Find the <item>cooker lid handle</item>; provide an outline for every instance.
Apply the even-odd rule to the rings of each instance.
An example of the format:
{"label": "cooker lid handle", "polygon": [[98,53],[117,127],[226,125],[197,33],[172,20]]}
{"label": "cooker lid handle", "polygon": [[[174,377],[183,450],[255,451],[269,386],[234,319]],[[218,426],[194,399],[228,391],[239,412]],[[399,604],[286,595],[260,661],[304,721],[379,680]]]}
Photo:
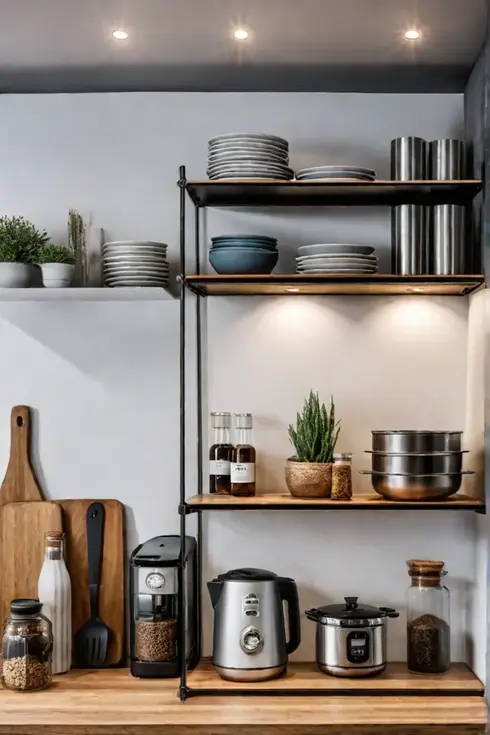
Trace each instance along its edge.
{"label": "cooker lid handle", "polygon": [[313,609],[306,610],[305,613],[306,617],[310,620],[314,622],[321,622],[322,613],[316,608],[311,608]]}
{"label": "cooker lid handle", "polygon": [[386,607],[379,607],[380,610],[386,617],[395,618],[399,617],[399,612],[392,608]]}
{"label": "cooker lid handle", "polygon": [[353,610],[357,609],[358,605],[357,603],[358,599],[358,597],[344,597],[344,598],[346,605],[346,610]]}

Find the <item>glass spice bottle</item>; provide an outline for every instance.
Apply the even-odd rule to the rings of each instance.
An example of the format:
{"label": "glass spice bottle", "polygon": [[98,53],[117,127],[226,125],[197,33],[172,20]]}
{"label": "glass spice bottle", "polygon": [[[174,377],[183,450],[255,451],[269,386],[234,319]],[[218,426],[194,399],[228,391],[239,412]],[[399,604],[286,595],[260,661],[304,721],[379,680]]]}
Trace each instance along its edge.
{"label": "glass spice bottle", "polygon": [[235,413],[236,423],[236,445],[233,450],[232,454],[231,471],[231,493],[233,496],[246,497],[255,495],[255,470],[256,452],[252,442],[252,415],[248,413]]}
{"label": "glass spice bottle", "polygon": [[333,459],[334,461],[332,469],[332,482],[331,499],[336,500],[347,500],[352,498],[352,454],[348,453],[334,454]]}
{"label": "glass spice bottle", "polygon": [[216,412],[211,413],[213,433],[213,443],[209,451],[209,493],[230,494],[231,490],[230,469],[230,465],[232,457],[233,446],[230,441],[231,414],[224,412]]}
{"label": "glass spice bottle", "polygon": [[437,674],[447,671],[450,666],[450,593],[447,587],[442,584],[442,579],[447,573],[444,569],[444,562],[440,561],[407,560],[411,584],[407,591],[407,664],[410,671],[417,673]]}

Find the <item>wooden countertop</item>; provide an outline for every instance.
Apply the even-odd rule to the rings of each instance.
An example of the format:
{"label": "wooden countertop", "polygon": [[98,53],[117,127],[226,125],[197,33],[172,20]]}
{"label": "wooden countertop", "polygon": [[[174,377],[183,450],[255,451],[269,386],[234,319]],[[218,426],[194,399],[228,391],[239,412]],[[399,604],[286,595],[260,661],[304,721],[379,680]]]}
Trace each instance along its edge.
{"label": "wooden countertop", "polygon": [[396,735],[483,735],[487,719],[484,698],[480,695],[471,694],[424,696],[416,694],[367,696],[360,694],[302,697],[278,696],[257,696],[235,697],[229,696],[193,697],[183,703],[177,698],[177,680],[141,680],[131,677],[127,669],[86,671],[78,670],[56,677],[52,687],[40,693],[18,693],[0,689],[0,735],[183,735],[192,731],[201,735],[248,735],[251,727],[263,735]]}

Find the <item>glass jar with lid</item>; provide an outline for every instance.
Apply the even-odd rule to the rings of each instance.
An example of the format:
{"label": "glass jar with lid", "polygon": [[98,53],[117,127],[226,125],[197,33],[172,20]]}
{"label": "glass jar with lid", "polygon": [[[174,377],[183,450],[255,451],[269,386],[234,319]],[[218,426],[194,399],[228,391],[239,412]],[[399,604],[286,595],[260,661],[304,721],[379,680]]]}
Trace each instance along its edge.
{"label": "glass jar with lid", "polygon": [[3,686],[14,691],[36,691],[46,688],[52,681],[51,659],[53,646],[53,636],[51,622],[41,613],[43,604],[36,599],[16,599],[11,602],[10,609],[10,614],[5,624],[2,643],[2,674],[1,678]]}
{"label": "glass jar with lid", "polygon": [[348,453],[340,453],[333,456],[334,463],[332,469],[332,483],[331,498],[334,500],[347,500],[352,498],[352,454]]}
{"label": "glass jar with lid", "polygon": [[444,562],[429,560],[409,560],[407,562],[411,585],[407,591],[407,661],[409,670],[416,673],[438,674],[447,671],[450,666],[450,593],[447,587],[442,584],[442,579],[447,573],[444,569]]}

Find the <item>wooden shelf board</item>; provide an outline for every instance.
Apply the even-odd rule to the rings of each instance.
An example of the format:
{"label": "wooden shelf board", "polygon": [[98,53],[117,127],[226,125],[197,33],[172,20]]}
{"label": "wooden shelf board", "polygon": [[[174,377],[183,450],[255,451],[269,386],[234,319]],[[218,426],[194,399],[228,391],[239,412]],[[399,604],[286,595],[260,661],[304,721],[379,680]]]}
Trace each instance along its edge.
{"label": "wooden shelf board", "polygon": [[384,673],[372,677],[352,678],[343,678],[330,676],[318,670],[315,663],[290,663],[285,675],[272,681],[249,683],[225,681],[217,673],[209,660],[204,660],[197,669],[188,675],[188,686],[192,689],[209,691],[218,689],[220,693],[236,690],[244,690],[261,693],[294,690],[303,690],[321,692],[332,695],[370,694],[375,695],[395,694],[400,695],[425,695],[429,696],[454,695],[483,696],[484,686],[466,664],[454,663],[447,673],[440,675],[431,675],[411,674],[404,663],[389,663]]}
{"label": "wooden shelf board", "polygon": [[0,302],[41,301],[101,302],[110,301],[143,301],[170,300],[176,298],[168,288],[158,287],[125,287],[117,288],[101,287],[95,288],[91,287],[79,288],[44,288],[0,288]]}
{"label": "wooden shelf board", "polygon": [[432,180],[412,181],[408,182],[380,180],[372,182],[357,181],[340,183],[335,181],[301,181],[245,180],[216,181],[204,180],[187,182],[186,187],[188,193],[195,204],[201,207],[314,206],[342,206],[346,205],[369,206],[395,206],[401,204],[462,204],[470,202],[482,188],[482,181],[475,180],[436,181]]}
{"label": "wooden shelf board", "polygon": [[451,510],[466,510],[484,512],[486,507],[483,501],[461,494],[457,494],[443,501],[427,501],[405,502],[387,500],[376,494],[355,494],[351,500],[345,501],[339,501],[328,498],[308,499],[298,498],[288,494],[264,494],[246,498],[235,497],[230,495],[207,494],[193,496],[187,500],[186,504],[188,512],[199,510],[324,510]]}
{"label": "wooden shelf board", "polygon": [[44,691],[21,693],[0,689],[0,735],[123,735],[188,735],[193,732],[202,735],[236,735],[254,728],[263,735],[382,735],[484,735],[487,715],[484,697],[465,693],[450,697],[450,692],[441,689],[441,696],[416,695],[412,696],[384,695],[369,696],[361,691],[354,696],[247,696],[195,696],[181,704],[177,695],[179,679],[139,679],[132,677],[127,669],[105,669],[101,670],[74,670],[54,678],[54,685]]}
{"label": "wooden shelf board", "polygon": [[426,295],[466,295],[484,286],[486,278],[482,275],[468,275],[446,276],[429,275],[411,276],[398,276],[390,274],[363,275],[335,274],[287,274],[257,275],[213,275],[190,275],[185,278],[185,285],[199,295],[272,295],[293,296],[329,294],[334,295],[409,295],[413,296]]}

